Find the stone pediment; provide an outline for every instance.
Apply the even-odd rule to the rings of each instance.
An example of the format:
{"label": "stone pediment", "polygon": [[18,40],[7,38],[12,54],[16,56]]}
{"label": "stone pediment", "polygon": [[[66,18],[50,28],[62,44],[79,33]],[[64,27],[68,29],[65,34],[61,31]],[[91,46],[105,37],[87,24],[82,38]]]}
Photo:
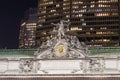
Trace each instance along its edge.
{"label": "stone pediment", "polygon": [[47,37],[47,41],[42,43],[42,44],[39,48],[35,53],[35,55],[36,55],[38,59],[68,59],[75,58],[73,59],[78,58],[85,58],[86,56],[87,49],[84,45],[83,47],[83,43],[79,42],[79,39],[75,36],[67,35],[65,34],[66,30],[65,31],[64,26],[67,24],[63,24],[67,21],[61,21],[60,23],[56,24],[51,23],[54,25],[57,27],[58,27],[58,29],[54,29],[53,31],[55,35],[56,34],[54,38],[51,39],[50,37]]}

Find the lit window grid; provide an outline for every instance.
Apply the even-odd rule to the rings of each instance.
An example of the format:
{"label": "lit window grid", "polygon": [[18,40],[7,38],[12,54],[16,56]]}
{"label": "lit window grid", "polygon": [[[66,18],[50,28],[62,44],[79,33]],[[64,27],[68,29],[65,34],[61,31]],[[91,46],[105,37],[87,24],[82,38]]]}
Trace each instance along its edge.
{"label": "lit window grid", "polygon": [[[98,13],[94,13],[94,16],[100,17],[103,16],[101,17],[114,16],[118,16],[118,13],[116,12],[116,13],[112,11],[117,11],[118,10],[116,8],[110,9],[111,8],[107,9],[109,8],[103,8],[106,7],[111,7],[111,5],[104,5],[101,3],[105,3],[118,2],[118,0],[108,0],[110,1],[103,0],[99,0],[96,2],[97,1],[93,1],[89,2],[92,3],[90,5],[91,9],[89,10],[87,10],[88,7],[84,5],[81,10],[76,10],[81,7],[77,6],[79,5],[77,4],[82,5],[84,4],[84,1],[76,0],[71,2],[73,3],[71,4],[75,4],[72,9],[71,12],[73,13],[71,15],[67,14],[66,17],[66,18],[70,18],[70,16],[75,17],[76,15],[76,18],[80,17],[82,22],[82,18],[82,17],[86,17],[84,15],[85,12],[98,12]],[[87,26],[89,25],[85,22],[80,24],[84,25],[82,26]],[[42,19],[44,20],[44,21],[40,23],[45,23],[47,18],[46,17]],[[65,7],[65,8],[62,9],[64,10],[69,10],[69,7]],[[101,33],[104,34],[114,34],[114,32],[112,33],[113,32],[109,33],[105,32],[107,33]],[[74,28],[72,29],[71,27],[71,30],[75,31],[73,30],[78,30],[78,28]],[[107,28],[102,28],[104,29],[101,28],[101,30],[105,30],[107,31]],[[97,7],[101,7],[99,9],[95,8]],[[65,4],[64,2],[64,5],[68,5],[70,4]],[[89,30],[94,30],[92,28]],[[96,4],[97,3],[97,5],[93,5]],[[99,13],[100,11],[102,13]],[[83,20],[83,21],[87,21],[85,20]],[[83,28],[82,31],[84,31]],[[104,26],[100,26],[102,27]],[[105,27],[107,27],[106,25]],[[109,12],[106,12],[107,11]],[[114,13],[111,13],[112,12]],[[79,15],[80,14],[82,15]],[[52,19],[52,16],[51,17]],[[96,32],[97,34],[97,31]]]}

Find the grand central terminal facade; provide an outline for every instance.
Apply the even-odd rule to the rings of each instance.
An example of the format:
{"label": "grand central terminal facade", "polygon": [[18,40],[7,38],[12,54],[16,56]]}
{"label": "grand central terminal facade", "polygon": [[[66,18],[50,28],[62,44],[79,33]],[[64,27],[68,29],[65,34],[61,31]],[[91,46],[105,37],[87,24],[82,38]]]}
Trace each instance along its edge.
{"label": "grand central terminal facade", "polygon": [[14,49],[10,50],[8,49],[0,50],[0,79],[3,80],[109,80],[119,80],[120,78],[120,47],[96,47],[88,48],[84,43],[80,42],[76,36],[67,35],[66,36],[64,27],[66,22],[65,21],[61,21],[61,22],[57,24],[52,24],[55,25],[57,27],[58,25],[58,28],[54,29],[53,32],[57,35],[52,39],[48,37],[46,42],[43,42],[41,46],[37,49]]}

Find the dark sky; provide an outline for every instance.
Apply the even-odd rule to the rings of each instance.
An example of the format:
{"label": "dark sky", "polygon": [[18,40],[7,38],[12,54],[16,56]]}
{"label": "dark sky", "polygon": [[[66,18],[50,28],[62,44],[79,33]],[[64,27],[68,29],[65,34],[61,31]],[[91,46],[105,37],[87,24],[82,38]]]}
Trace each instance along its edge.
{"label": "dark sky", "polygon": [[0,49],[3,48],[10,48],[8,49],[18,48],[18,42],[19,32],[20,22],[24,15],[24,12],[31,7],[37,7],[37,0],[1,0],[0,3]]}

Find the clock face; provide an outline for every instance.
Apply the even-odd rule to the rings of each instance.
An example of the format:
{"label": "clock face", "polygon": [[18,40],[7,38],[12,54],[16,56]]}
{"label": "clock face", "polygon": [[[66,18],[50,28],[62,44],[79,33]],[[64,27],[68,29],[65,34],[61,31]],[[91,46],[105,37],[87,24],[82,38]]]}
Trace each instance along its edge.
{"label": "clock face", "polygon": [[58,44],[60,45],[56,45],[55,48],[55,54],[60,57],[61,56],[67,55],[66,54],[67,50],[67,46],[66,46],[63,44]]}

